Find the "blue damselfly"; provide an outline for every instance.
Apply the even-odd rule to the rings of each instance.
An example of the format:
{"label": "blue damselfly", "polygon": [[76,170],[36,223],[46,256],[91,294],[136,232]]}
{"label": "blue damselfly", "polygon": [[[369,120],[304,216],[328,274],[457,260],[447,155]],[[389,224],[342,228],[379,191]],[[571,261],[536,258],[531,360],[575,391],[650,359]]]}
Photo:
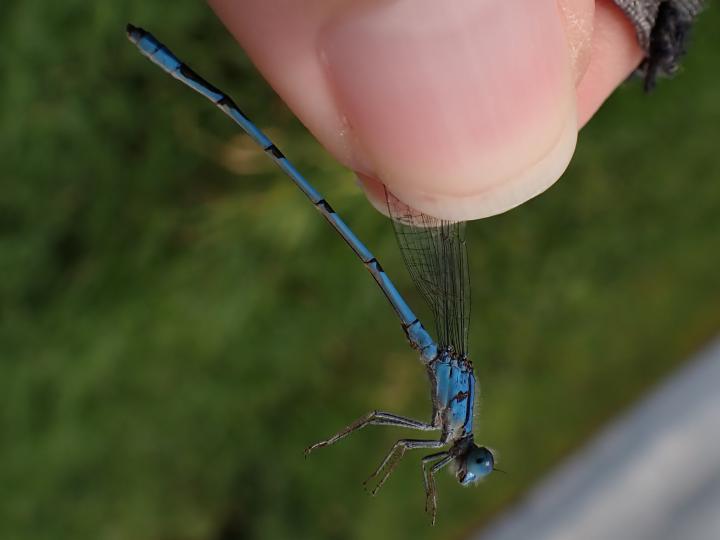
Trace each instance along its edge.
{"label": "blue damselfly", "polygon": [[454,464],[458,481],[464,485],[472,484],[495,470],[493,452],[487,448],[475,444],[473,434],[473,418],[476,393],[476,380],[467,349],[470,306],[469,272],[464,235],[464,224],[437,219],[411,209],[387,192],[388,209],[403,257],[414,282],[427,302],[434,316],[437,342],[429,334],[395,287],[378,261],[327,202],[265,135],[237,106],[229,96],[206,81],[180,60],[165,46],[143,29],[127,25],[128,38],[153,62],[165,71],[209,100],[240,126],[299,188],[328,222],[347,243],[368,270],[396,312],[410,345],[419,352],[430,382],[432,410],[430,422],[425,422],[382,411],[372,411],[330,437],[307,448],[306,453],[331,445],[367,425],[388,425],[439,433],[436,439],[402,439],[397,441],[368,480],[376,480],[372,493],[377,493],[408,449],[434,449],[439,450],[421,459],[426,496],[426,510],[435,522],[436,508],[435,474],[448,464]]}

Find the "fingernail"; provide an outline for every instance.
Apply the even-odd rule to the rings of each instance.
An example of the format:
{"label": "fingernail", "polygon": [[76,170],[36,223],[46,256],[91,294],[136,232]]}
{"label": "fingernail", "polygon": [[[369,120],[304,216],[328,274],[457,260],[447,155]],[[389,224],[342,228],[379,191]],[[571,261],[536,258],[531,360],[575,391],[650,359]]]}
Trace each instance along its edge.
{"label": "fingernail", "polygon": [[567,165],[574,149],[576,133],[574,78],[559,10],[554,0],[455,0],[446,3],[435,0],[400,0],[388,2],[361,3],[331,20],[321,34],[319,43],[332,93],[360,148],[366,168],[404,202],[431,215],[449,219],[474,219],[506,211],[543,191],[558,178]]}

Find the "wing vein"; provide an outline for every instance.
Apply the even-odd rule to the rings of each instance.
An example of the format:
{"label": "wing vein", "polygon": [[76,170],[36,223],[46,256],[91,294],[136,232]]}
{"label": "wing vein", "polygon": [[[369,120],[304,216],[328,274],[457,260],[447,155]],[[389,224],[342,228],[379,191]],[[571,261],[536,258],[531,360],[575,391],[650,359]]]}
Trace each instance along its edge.
{"label": "wing vein", "polygon": [[395,233],[404,261],[413,281],[431,310],[434,320],[437,340],[441,347],[452,347],[459,355],[466,356],[468,351],[470,308],[470,288],[467,249],[464,234],[465,223],[448,221],[432,217],[407,206],[386,190],[387,202]]}

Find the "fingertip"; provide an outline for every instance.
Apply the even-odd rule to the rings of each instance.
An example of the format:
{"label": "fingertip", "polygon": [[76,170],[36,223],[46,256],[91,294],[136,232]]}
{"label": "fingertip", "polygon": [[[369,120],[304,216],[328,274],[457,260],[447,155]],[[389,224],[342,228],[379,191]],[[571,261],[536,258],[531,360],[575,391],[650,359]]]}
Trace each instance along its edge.
{"label": "fingertip", "polygon": [[454,2],[452,9],[429,0],[412,0],[350,11],[331,21],[319,41],[327,59],[327,72],[335,98],[368,164],[363,172],[381,180],[401,201],[428,214],[447,219],[475,219],[503,212],[537,195],[555,182],[567,165],[574,148],[576,133],[575,79],[560,14],[554,1],[518,0],[512,3],[470,0]]}
{"label": "fingertip", "polygon": [[[279,12],[276,0],[208,0],[268,80],[308,128],[337,159],[356,171],[372,205],[385,214],[384,183],[404,202],[428,214],[449,219],[474,219],[501,213],[543,192],[562,174],[574,151],[577,130],[640,62],[644,54],[625,15],[609,0],[537,0],[455,0],[449,7],[432,0],[400,0],[388,3],[355,3],[349,0],[326,3],[290,2]],[[595,8],[591,55],[587,54],[588,25]]]}
{"label": "fingertip", "polygon": [[[411,185],[393,185],[388,187],[398,199],[412,208],[435,217],[452,221],[464,221],[488,217],[505,212],[520,205],[550,188],[562,175],[569,164],[574,152],[577,139],[577,124],[573,107],[564,126],[546,154],[539,160],[528,165],[522,171],[513,171],[477,193],[463,194],[424,192]],[[385,192],[386,185],[377,178],[356,172],[360,185],[372,206],[384,215],[388,216],[388,211]]]}

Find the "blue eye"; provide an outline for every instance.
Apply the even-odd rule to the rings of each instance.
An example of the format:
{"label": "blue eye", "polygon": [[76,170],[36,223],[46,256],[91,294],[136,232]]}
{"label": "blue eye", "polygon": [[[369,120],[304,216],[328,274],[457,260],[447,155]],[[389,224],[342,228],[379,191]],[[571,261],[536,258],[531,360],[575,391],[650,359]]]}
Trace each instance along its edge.
{"label": "blue eye", "polygon": [[466,454],[464,462],[464,474],[459,479],[463,485],[467,485],[476,481],[492,472],[494,468],[494,457],[491,451],[484,447],[475,447]]}

